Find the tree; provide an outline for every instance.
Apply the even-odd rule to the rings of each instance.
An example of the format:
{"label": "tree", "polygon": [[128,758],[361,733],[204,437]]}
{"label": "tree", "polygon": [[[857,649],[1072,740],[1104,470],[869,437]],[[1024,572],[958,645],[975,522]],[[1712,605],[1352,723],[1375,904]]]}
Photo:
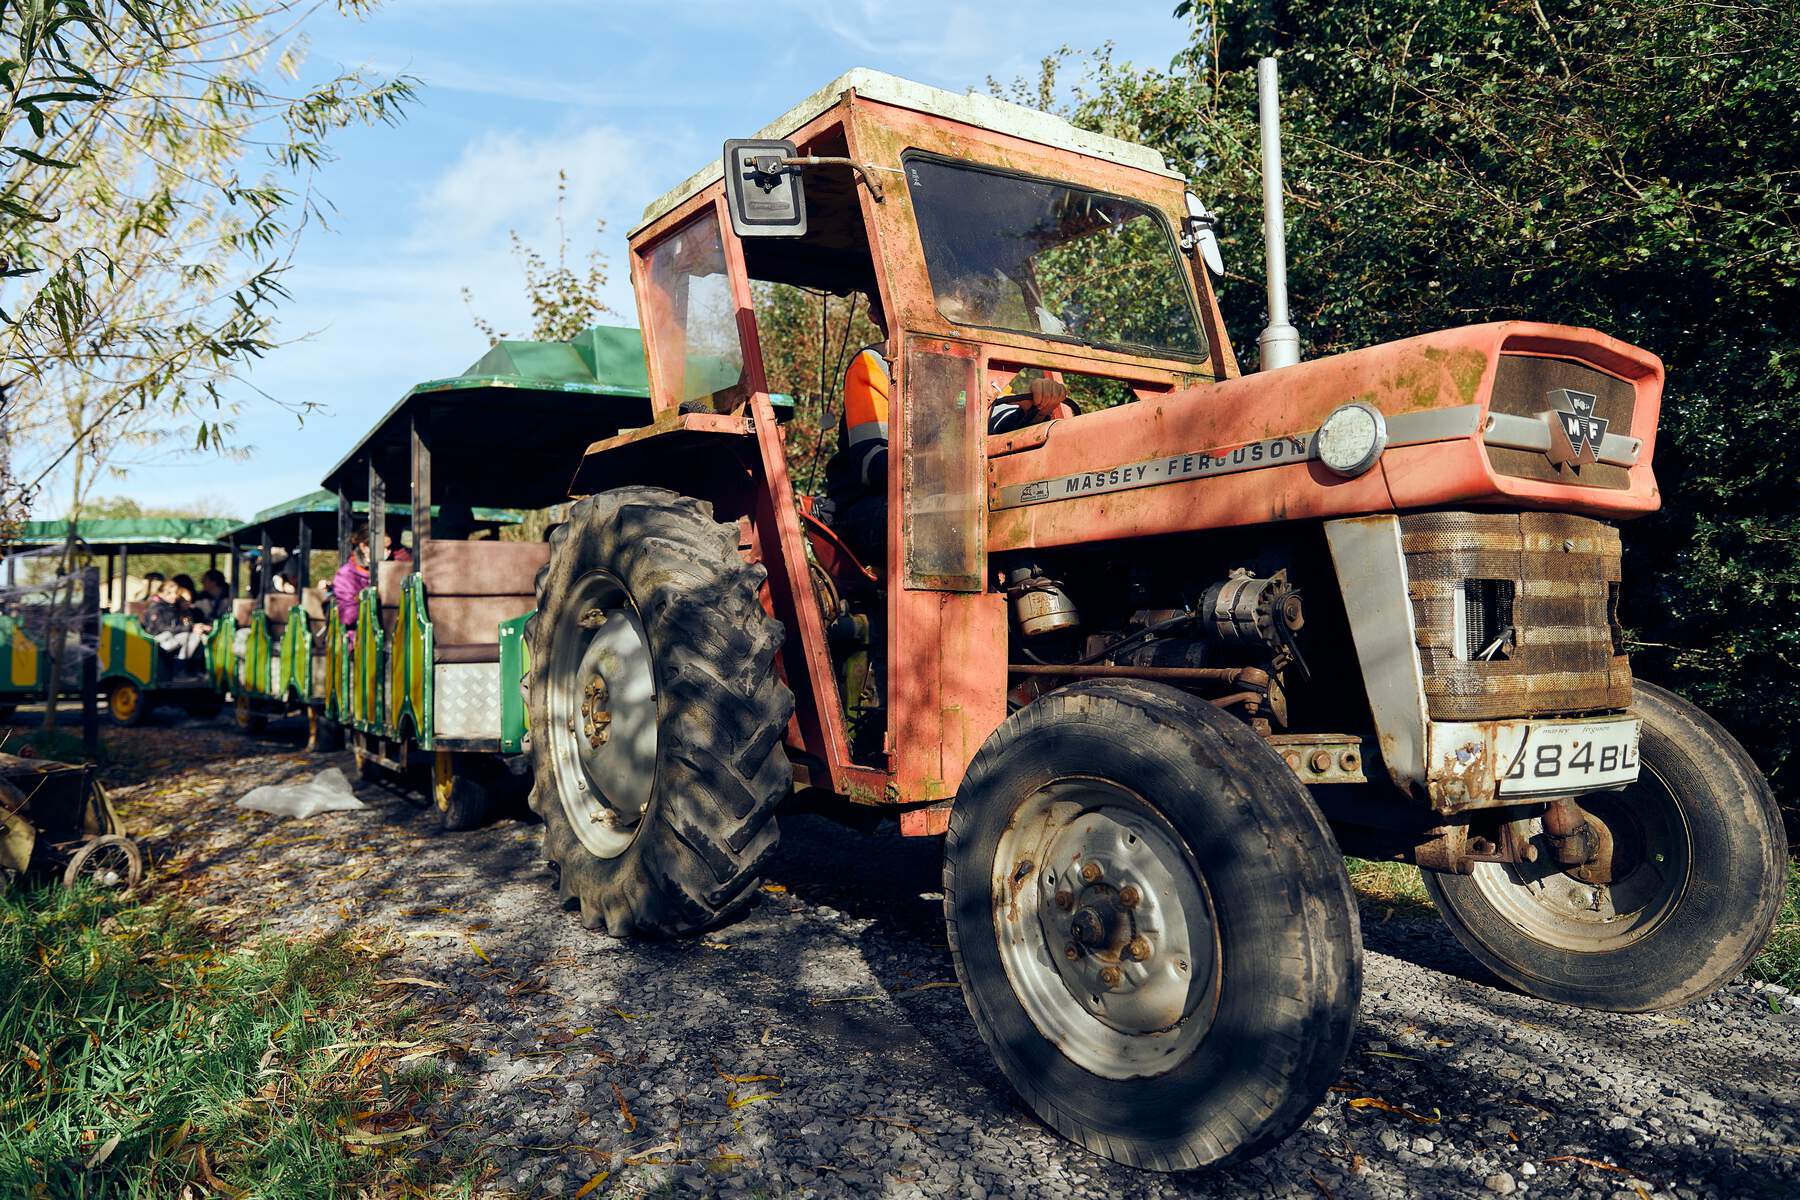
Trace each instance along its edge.
{"label": "tree", "polygon": [[[604,317],[617,314],[600,298],[608,280],[606,258],[597,245],[589,250],[585,272],[570,266],[570,243],[565,220],[567,173],[559,170],[555,206],[557,236],[554,268],[538,250],[527,244],[516,230],[509,231],[512,254],[521,264],[532,321],[531,340],[550,342],[571,340]],[[510,337],[473,311],[473,291],[464,286],[462,296],[471,309],[473,323],[492,345]],[[597,239],[604,233],[605,221],[596,219],[594,230]]]}
{"label": "tree", "polygon": [[1595,327],[1659,353],[1669,370],[1655,459],[1663,511],[1627,528],[1625,610],[1637,672],[1672,684],[1719,716],[1759,759],[1790,806],[1799,796],[1800,691],[1793,684],[1800,667],[1800,454],[1791,435],[1800,418],[1800,63],[1790,46],[1800,7],[1792,0],[1719,5],[1693,0],[1540,0],[1497,7],[1447,0],[1294,0],[1278,4],[1180,4],[1190,41],[1167,69],[1143,70],[1097,55],[1069,110],[1081,125],[1157,146],[1223,217],[1222,244],[1230,268],[1220,298],[1236,345],[1250,351],[1263,318],[1254,63],[1260,53],[1280,54],[1294,319],[1315,357],[1456,324],[1519,317]]}
{"label": "tree", "polygon": [[[313,181],[330,158],[329,135],[353,123],[396,122],[414,86],[407,78],[375,79],[353,71],[302,87],[303,25],[322,7],[321,0],[39,0],[25,4],[0,0],[0,128],[10,142],[0,152],[0,257],[6,264],[0,302],[0,416],[13,459],[1,506],[13,512],[29,504],[51,478],[66,470],[72,511],[119,447],[180,437],[197,447],[224,447],[232,412],[219,387],[246,363],[271,348],[273,311],[286,294],[281,281],[303,227],[325,218]],[[376,0],[340,0],[339,10],[360,17]]]}

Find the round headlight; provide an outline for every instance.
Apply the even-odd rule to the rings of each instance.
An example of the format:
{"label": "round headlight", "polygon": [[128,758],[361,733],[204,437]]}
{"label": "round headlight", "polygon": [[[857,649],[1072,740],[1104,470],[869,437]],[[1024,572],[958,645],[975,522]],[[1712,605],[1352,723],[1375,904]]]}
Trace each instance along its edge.
{"label": "round headlight", "polygon": [[1353,477],[1368,471],[1379,458],[1387,442],[1386,424],[1381,413],[1365,403],[1350,403],[1335,409],[1319,427],[1315,441],[1318,458],[1331,471],[1345,477]]}

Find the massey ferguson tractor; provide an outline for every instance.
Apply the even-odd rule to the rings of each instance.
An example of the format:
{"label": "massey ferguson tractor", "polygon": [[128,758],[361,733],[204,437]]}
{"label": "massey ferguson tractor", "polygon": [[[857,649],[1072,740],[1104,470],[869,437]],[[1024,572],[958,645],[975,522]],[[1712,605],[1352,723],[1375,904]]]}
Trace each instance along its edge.
{"label": "massey ferguson tractor", "polygon": [[[1118,1162],[1167,1171],[1253,1156],[1293,1132],[1339,1075],[1360,1001],[1361,939],[1344,853],[1415,863],[1453,935],[1492,972],[1524,993],[1624,1013],[1669,1008],[1703,997],[1746,965],[1778,914],[1786,846],[1771,791],[1743,750],[1702,711],[1632,677],[1619,620],[1621,522],[1658,508],[1652,458],[1665,371],[1655,355],[1592,330],[1518,321],[1457,328],[1303,363],[1285,315],[1272,74],[1265,81],[1265,236],[1271,241],[1271,320],[1257,374],[1241,374],[1208,278],[1219,251],[1204,208],[1156,153],[1018,106],[859,70],[843,75],[650,206],[629,242],[649,370],[652,420],[587,448],[537,587],[526,688],[536,808],[562,899],[614,935],[675,936],[712,926],[750,898],[777,842],[777,810],[791,798],[896,817],[903,835],[943,838],[948,938],[974,1024],[1027,1105],[1060,1133]],[[783,287],[860,298],[884,337],[886,458],[864,479],[879,525],[861,544],[792,484],[765,361],[767,299]],[[1067,400],[1039,420],[994,433],[993,412],[1050,386]]]}

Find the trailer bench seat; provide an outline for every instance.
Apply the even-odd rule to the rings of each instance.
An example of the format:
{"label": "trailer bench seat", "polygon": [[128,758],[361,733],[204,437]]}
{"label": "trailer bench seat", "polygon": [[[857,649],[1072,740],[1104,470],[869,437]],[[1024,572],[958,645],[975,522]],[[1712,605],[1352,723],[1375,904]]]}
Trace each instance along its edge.
{"label": "trailer bench seat", "polygon": [[499,662],[498,625],[534,608],[536,575],[550,560],[547,543],[481,541],[427,540],[421,554],[428,612],[434,631],[434,661],[441,663]]}

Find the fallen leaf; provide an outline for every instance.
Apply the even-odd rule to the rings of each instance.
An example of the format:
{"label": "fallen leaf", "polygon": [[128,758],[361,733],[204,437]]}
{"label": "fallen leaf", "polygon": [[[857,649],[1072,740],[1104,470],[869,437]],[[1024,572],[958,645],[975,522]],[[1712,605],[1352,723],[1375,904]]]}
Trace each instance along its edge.
{"label": "fallen leaf", "polygon": [[763,891],[770,894],[784,894],[788,892],[788,888],[784,885],[769,883],[762,886]]}
{"label": "fallen leaf", "polygon": [[411,976],[398,976],[394,977],[377,978],[374,982],[378,984],[405,985],[443,990],[452,990],[449,985],[439,982]]}
{"label": "fallen leaf", "polygon": [[727,1107],[734,1110],[759,1102],[778,1098],[779,1093],[760,1093],[740,1098],[735,1091],[729,1091],[726,1098]]}
{"label": "fallen leaf", "polygon": [[491,964],[491,960],[473,937],[469,937],[469,944],[474,953],[485,963]]}
{"label": "fallen leaf", "polygon": [[1393,1104],[1377,1097],[1365,1096],[1351,1099],[1347,1102],[1350,1107],[1355,1109],[1372,1108],[1406,1117],[1417,1122],[1427,1124],[1438,1124],[1441,1120],[1441,1113],[1430,1117]]}
{"label": "fallen leaf", "polygon": [[592,1193],[608,1179],[611,1174],[611,1170],[603,1170],[590,1179],[574,1193],[573,1200],[580,1200]]}
{"label": "fallen leaf", "polygon": [[622,1020],[633,1020],[642,1019],[643,1014],[632,1014],[618,1008],[614,1007],[609,1010]]}
{"label": "fallen leaf", "polygon": [[1365,1053],[1375,1056],[1406,1061],[1419,1061],[1415,1057],[1388,1051],[1369,1050]]}
{"label": "fallen leaf", "polygon": [[416,1137],[428,1136],[429,1128],[421,1124],[386,1133],[370,1133],[359,1129],[343,1136],[342,1140],[348,1143],[365,1146],[377,1146],[386,1145]]}
{"label": "fallen leaf", "polygon": [[85,1169],[90,1170],[103,1163],[109,1158],[121,1140],[121,1134],[115,1133],[104,1141],[96,1151],[85,1161]]}
{"label": "fallen leaf", "polygon": [[614,1091],[622,1118],[625,1122],[627,1132],[634,1132],[637,1127],[637,1120],[630,1109],[619,1085],[615,1082],[611,1085]]}

